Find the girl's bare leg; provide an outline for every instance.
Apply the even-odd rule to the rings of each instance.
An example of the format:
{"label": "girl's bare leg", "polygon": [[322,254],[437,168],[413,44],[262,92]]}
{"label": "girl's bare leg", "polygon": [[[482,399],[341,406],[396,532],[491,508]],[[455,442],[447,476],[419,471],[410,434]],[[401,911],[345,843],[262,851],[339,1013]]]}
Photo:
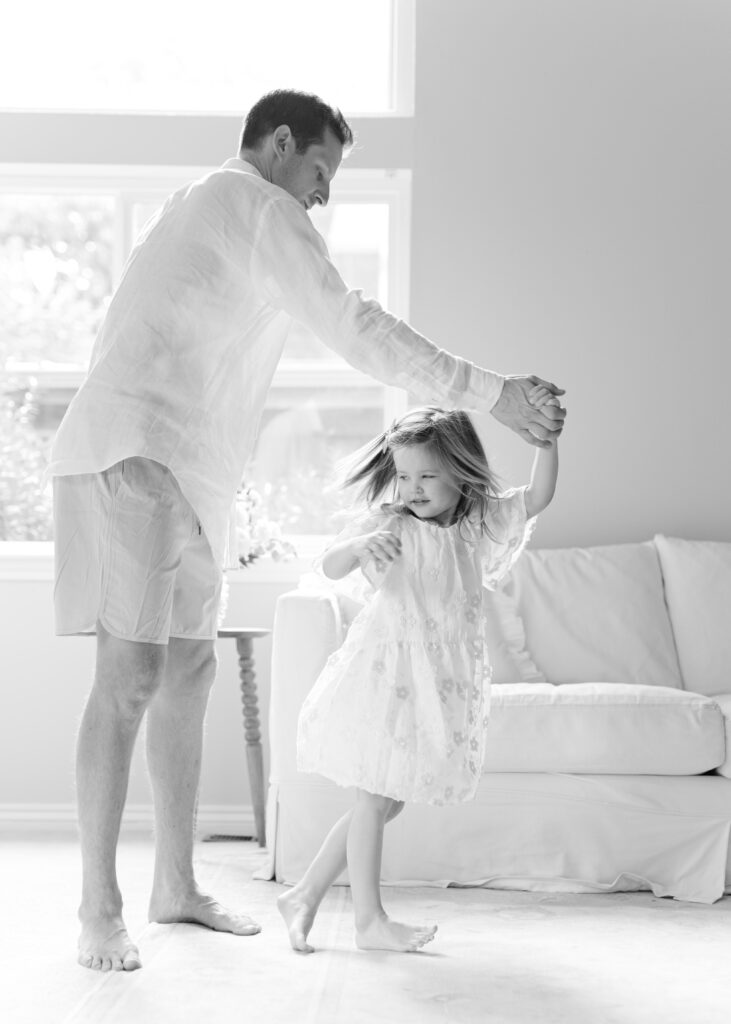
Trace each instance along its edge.
{"label": "girl's bare leg", "polygon": [[[312,953],[314,949],[307,940],[320,904],[329,888],[347,866],[346,849],[348,832],[353,814],[351,809],[339,819],[328,834],[321,848],[302,879],[294,886],[278,897],[277,904],[287,927],[292,948],[297,952]],[[392,820],[403,808],[403,803],[391,801],[385,822]]]}
{"label": "girl's bare leg", "polygon": [[375,949],[410,952],[416,951],[433,939],[436,929],[435,925],[413,926],[391,921],[381,902],[380,881],[384,825],[395,801],[360,790],[347,833],[347,860],[355,915],[356,943],[360,949]]}
{"label": "girl's bare leg", "polygon": [[346,867],[346,840],[353,812],[352,809],[339,819],[328,834],[321,848],[302,879],[293,887],[278,897],[277,905],[287,927],[292,947],[296,952],[311,953],[314,949],[307,941],[318,908],[327,890]]}

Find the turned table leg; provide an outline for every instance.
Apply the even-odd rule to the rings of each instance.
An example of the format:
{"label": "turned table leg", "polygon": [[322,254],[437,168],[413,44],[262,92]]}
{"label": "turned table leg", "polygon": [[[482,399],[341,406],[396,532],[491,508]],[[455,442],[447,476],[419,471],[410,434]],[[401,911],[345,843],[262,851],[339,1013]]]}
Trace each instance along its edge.
{"label": "turned table leg", "polygon": [[263,755],[261,739],[257,688],[254,669],[253,646],[251,637],[239,636],[236,640],[239,664],[240,683],[250,789],[257,837],[260,848],[265,845],[265,805]]}

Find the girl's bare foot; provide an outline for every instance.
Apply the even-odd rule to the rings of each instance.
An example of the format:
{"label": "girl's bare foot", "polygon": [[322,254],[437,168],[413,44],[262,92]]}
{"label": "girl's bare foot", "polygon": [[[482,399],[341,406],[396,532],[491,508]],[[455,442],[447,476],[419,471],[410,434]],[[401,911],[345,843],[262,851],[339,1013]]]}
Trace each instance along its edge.
{"label": "girl's bare foot", "polygon": [[421,926],[412,926],[392,921],[384,915],[373,918],[365,927],[356,928],[356,945],[362,950],[382,950],[408,952],[415,952],[433,939],[437,929],[437,925]]}
{"label": "girl's bare foot", "polygon": [[150,921],[164,924],[173,923],[189,923],[198,924],[211,929],[241,935],[253,935],[261,932],[261,926],[248,916],[229,911],[212,898],[195,888],[188,893],[164,896],[152,894],[148,916]]}
{"label": "girl's bare foot", "polygon": [[83,923],[78,946],[78,963],[84,967],[101,971],[132,971],[142,967],[138,948],[132,943],[120,914],[86,919]]}
{"label": "girl's bare foot", "polygon": [[296,952],[307,953],[312,953],[316,950],[306,941],[314,921],[317,907],[312,905],[296,890],[292,889],[280,895],[277,900],[277,906],[283,918],[288,931],[291,946]]}

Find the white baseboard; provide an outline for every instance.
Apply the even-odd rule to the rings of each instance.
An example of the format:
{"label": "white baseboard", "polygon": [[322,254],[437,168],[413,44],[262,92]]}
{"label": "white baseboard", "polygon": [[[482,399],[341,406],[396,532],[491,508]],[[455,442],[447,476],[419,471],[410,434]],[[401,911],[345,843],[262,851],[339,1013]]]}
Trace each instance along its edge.
{"label": "white baseboard", "polygon": [[[0,832],[35,831],[73,832],[77,831],[77,812],[75,804],[23,804],[5,803],[0,805]],[[250,805],[200,805],[198,809],[196,833],[199,839],[209,835],[218,835],[250,837],[256,836],[253,810]],[[152,834],[154,827],[154,815],[152,804],[130,804],[125,809],[122,822],[122,831]]]}

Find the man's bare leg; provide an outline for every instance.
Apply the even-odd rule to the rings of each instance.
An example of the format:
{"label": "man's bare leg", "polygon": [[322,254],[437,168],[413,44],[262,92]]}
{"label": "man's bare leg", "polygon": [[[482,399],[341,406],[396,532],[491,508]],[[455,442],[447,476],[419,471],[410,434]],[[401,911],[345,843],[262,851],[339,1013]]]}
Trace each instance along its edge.
{"label": "man's bare leg", "polygon": [[437,929],[435,925],[413,926],[391,921],[381,903],[380,882],[384,826],[393,800],[358,789],[357,799],[347,837],[347,858],[354,909],[357,946],[362,949],[413,952],[432,940]]}
{"label": "man's bare leg", "polygon": [[98,970],[135,970],[141,966],[139,951],[129,938],[122,916],[122,899],[116,876],[116,852],[122,813],[126,796],[132,752],[143,714],[161,678],[165,659],[165,647],[119,640],[111,636],[98,623],[96,674],[79,730],[77,756],[77,792],[83,878],[79,916],[82,927],[79,943],[78,962],[83,966]]}
{"label": "man's bare leg", "polygon": [[250,917],[228,911],[198,888],[193,871],[195,816],[200,776],[204,718],[210,689],[215,677],[216,665],[214,641],[170,638],[163,682],[149,708],[147,722],[147,758],[154,796],[156,828],[156,854],[153,887],[149,910],[149,920],[161,923],[186,922],[199,924],[217,930],[250,936],[262,930]]}

